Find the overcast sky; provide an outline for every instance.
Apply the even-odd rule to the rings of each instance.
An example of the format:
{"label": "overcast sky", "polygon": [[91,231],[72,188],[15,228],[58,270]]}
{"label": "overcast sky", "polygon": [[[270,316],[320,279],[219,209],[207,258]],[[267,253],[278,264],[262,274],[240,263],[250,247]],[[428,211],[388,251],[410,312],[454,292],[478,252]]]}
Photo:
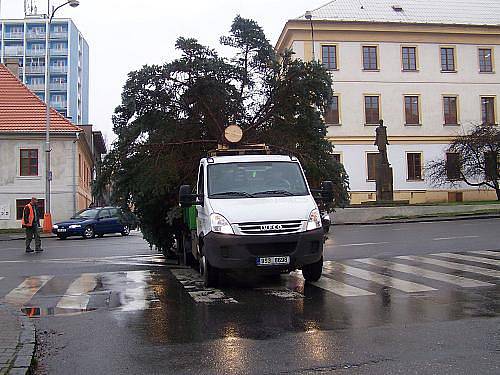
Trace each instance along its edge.
{"label": "overcast sky", "polygon": [[[57,16],[72,18],[89,44],[90,50],[90,94],[89,121],[107,135],[108,142],[113,139],[111,116],[115,108],[120,102],[120,95],[128,72],[139,68],[145,64],[162,63],[177,57],[173,46],[178,36],[193,37],[214,48],[219,48],[218,38],[229,30],[232,20],[237,14],[257,21],[264,30],[269,40],[274,46],[286,21],[302,14],[307,10],[317,8],[327,0],[154,0],[80,0],[80,6],[76,8],[66,7],[60,10]],[[1,18],[23,18],[24,0],[1,0]],[[46,13],[47,0],[36,0],[39,13]],[[65,0],[51,0],[52,5],[62,4]]]}

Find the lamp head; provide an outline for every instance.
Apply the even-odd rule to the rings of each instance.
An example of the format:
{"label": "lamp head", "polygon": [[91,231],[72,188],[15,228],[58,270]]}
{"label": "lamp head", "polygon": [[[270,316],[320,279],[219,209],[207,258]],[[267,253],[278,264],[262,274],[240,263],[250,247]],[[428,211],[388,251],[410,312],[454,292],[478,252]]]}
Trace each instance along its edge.
{"label": "lamp head", "polygon": [[312,12],[310,11],[306,11],[305,13],[305,17],[307,20],[311,20],[312,18]]}
{"label": "lamp head", "polygon": [[76,8],[77,7],[81,4],[80,3],[78,0],[69,0],[68,4],[72,7]]}

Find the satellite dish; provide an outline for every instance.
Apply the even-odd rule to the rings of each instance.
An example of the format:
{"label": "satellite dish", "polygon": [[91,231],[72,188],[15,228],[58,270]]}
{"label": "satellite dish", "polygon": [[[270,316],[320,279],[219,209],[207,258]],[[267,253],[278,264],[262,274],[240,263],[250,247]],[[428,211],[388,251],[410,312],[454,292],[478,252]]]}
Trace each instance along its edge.
{"label": "satellite dish", "polygon": [[227,141],[231,143],[236,143],[240,142],[243,136],[243,132],[241,128],[237,125],[232,124],[234,125],[230,125],[225,129],[224,134],[224,136]]}

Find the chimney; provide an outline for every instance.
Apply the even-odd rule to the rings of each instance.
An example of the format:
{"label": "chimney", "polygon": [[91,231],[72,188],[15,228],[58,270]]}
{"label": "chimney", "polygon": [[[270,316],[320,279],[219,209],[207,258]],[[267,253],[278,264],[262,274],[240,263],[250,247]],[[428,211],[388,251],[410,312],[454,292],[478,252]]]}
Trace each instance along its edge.
{"label": "chimney", "polygon": [[19,77],[19,61],[16,59],[6,59],[5,61],[5,65],[9,71],[14,74],[18,79]]}

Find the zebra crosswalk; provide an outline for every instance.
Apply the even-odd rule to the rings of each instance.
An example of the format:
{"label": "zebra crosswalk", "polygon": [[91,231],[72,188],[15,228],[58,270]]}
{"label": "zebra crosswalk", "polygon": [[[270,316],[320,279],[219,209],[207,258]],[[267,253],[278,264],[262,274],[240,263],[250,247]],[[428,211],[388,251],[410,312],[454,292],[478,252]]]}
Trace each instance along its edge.
{"label": "zebra crosswalk", "polygon": [[[199,274],[192,269],[175,266],[170,267],[159,257],[146,255],[127,259],[115,258],[104,260],[122,263],[147,265],[148,269],[125,271],[86,273],[71,275],[44,275],[12,278],[0,275],[0,301],[23,309],[36,307],[39,311],[38,315],[52,315],[75,314],[103,308],[129,312],[160,308],[163,301],[173,297],[164,295],[165,291],[180,287],[194,304],[239,304],[252,303],[257,295],[272,300],[293,301],[314,297],[318,291],[343,299],[354,298],[374,298],[381,293],[381,289],[402,295],[429,293],[438,293],[442,290],[453,288],[476,289],[500,287],[500,251],[490,251],[481,252],[443,253],[415,256],[398,256],[386,259],[363,258],[324,262],[323,276],[318,282],[305,284],[300,271],[294,272],[264,285],[260,284],[240,288],[230,280],[219,288],[205,288]],[[165,268],[156,268],[155,263]]]}

